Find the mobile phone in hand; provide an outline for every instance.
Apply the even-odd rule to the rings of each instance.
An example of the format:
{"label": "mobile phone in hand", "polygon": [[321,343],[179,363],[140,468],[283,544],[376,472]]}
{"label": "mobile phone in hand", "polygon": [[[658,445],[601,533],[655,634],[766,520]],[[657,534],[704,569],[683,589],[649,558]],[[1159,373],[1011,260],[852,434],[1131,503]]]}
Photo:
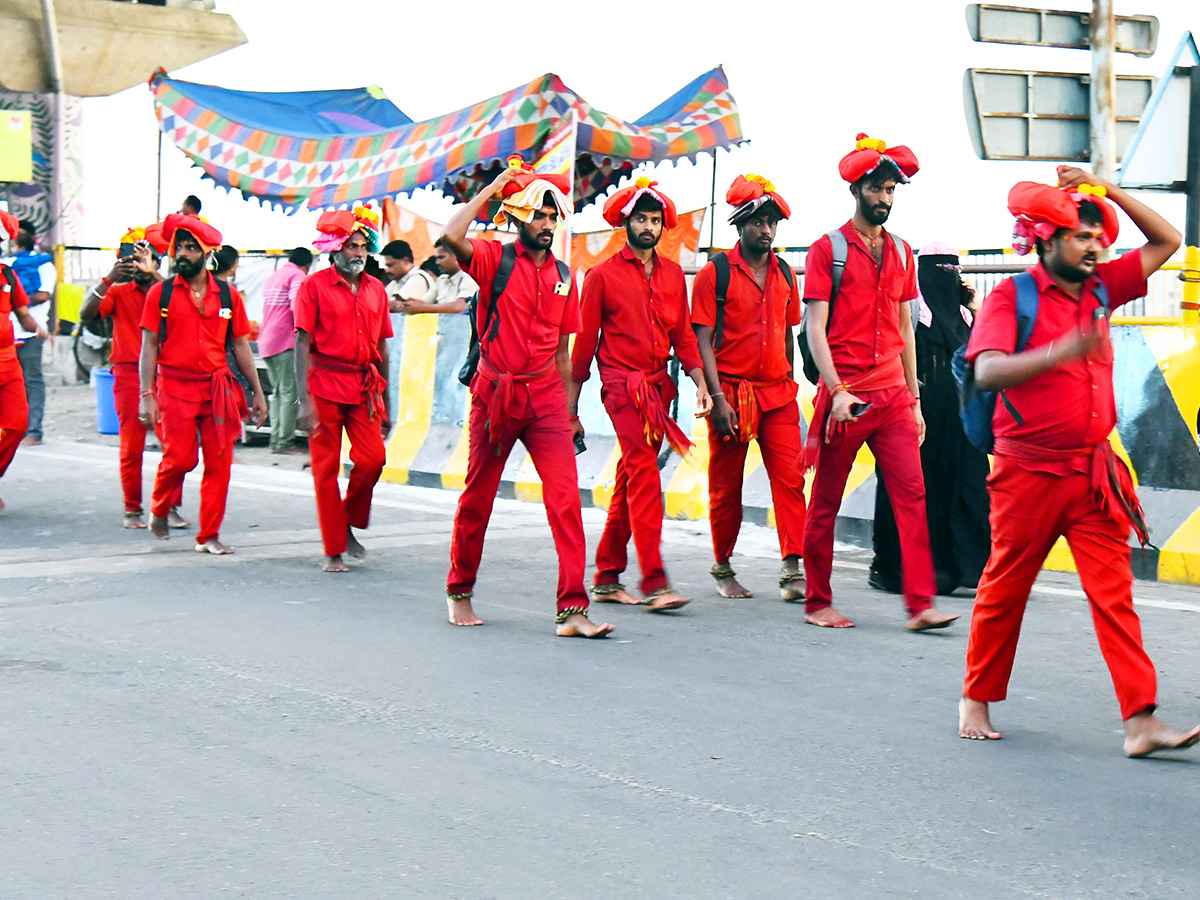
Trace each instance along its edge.
{"label": "mobile phone in hand", "polygon": [[852,404],[851,405],[849,410],[852,417],[856,419],[860,417],[871,409],[873,406],[873,402],[861,402]]}
{"label": "mobile phone in hand", "polygon": [[582,454],[587,449],[583,434],[576,434],[573,438],[576,455]]}

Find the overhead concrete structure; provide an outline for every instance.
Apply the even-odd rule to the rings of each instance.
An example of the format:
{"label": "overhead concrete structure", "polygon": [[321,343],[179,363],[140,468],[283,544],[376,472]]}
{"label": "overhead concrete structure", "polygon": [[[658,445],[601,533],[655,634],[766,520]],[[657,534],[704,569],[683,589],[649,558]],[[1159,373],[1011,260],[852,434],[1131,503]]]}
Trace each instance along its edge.
{"label": "overhead concrete structure", "polygon": [[[172,0],[167,6],[106,0],[54,0],[63,75],[63,92],[80,97],[107,96],[145,82],[159,67],[175,70],[246,43],[246,36],[231,16],[210,11],[213,3],[202,0]],[[41,0],[0,0],[0,87],[11,91],[52,92],[53,88],[43,25],[43,13]]]}

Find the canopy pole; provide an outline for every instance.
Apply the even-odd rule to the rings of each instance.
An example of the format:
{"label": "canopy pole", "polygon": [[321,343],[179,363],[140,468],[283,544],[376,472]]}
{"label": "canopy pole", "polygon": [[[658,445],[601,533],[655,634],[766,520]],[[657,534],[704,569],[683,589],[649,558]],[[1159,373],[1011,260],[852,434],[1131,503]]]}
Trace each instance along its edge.
{"label": "canopy pole", "polygon": [[717,167],[717,148],[712,149],[712,160],[713,158],[709,215],[710,232],[709,253],[709,258],[713,255],[715,243],[715,213],[716,199]]}
{"label": "canopy pole", "polygon": [[162,200],[162,170],[163,148],[163,133],[161,127],[158,130],[157,163],[157,167],[155,221],[158,222],[162,220],[161,208]]}

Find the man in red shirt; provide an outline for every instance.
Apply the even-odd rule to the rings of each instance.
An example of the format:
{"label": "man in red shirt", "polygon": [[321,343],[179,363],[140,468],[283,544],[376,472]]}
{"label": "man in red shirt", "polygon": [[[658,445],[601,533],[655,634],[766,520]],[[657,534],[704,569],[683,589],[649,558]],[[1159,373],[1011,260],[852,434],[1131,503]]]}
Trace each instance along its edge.
{"label": "man in red shirt", "polygon": [[696,386],[698,414],[707,414],[711,408],[696,340],[690,324],[685,277],[678,263],[659,257],[655,249],[665,229],[677,227],[675,204],[647,178],[641,177],[632,185],[614,193],[604,205],[605,221],[627,230],[627,244],[619,253],[588,271],[582,293],[582,329],[572,348],[572,382],[568,387],[568,409],[576,436],[585,434],[576,412],[580,387],[589,378],[592,359],[597,357],[602,384],[601,398],[612,420],[621,450],[606,525],[597,550],[593,597],[599,602],[641,603],[619,581],[627,563],[627,545],[632,534],[642,574],[640,589],[653,612],[676,609],[691,601],[671,589],[661,554],[663,503],[657,458],[664,436],[675,451],[685,456],[692,443],[667,411],[678,392],[666,369],[672,348]]}
{"label": "man in red shirt", "polygon": [[[362,560],[366,553],[351,529],[368,527],[373,491],[386,461],[385,438],[391,423],[388,395],[388,339],[393,335],[383,283],[364,272],[367,256],[379,249],[378,214],[366,207],[322,213],[317,225],[321,235],[313,244],[319,251],[331,253],[331,266],[304,279],[296,299],[296,381],[300,394],[300,423],[308,432],[318,515],[326,557],[324,572],[348,572],[342,553]],[[344,498],[338,487],[343,429],[349,439],[352,468]]]}
{"label": "man in red shirt", "polygon": [[[0,263],[0,478],[5,474],[28,427],[28,411],[23,370],[17,355],[14,331],[10,314],[14,314],[23,328],[44,340],[49,334],[29,314],[29,299],[13,269]],[[18,219],[5,211],[0,211],[0,230],[10,239],[15,238],[20,230]],[[5,507],[0,499],[0,511]]]}
{"label": "man in red shirt", "polygon": [[[1116,689],[1125,731],[1124,751],[1131,757],[1193,746],[1200,738],[1200,725],[1185,734],[1156,719],[1156,669],[1143,648],[1139,619],[1133,607],[1128,537],[1132,525],[1144,545],[1147,537],[1131,476],[1107,439],[1116,423],[1112,348],[1103,296],[1110,310],[1146,294],[1148,276],[1162,266],[1180,245],[1180,234],[1164,219],[1112,183],[1070,166],[1059,166],[1059,188],[1024,181],[1009,191],[1008,206],[1017,219],[1015,248],[1022,254],[1036,247],[1040,262],[1029,270],[1037,291],[1037,311],[1023,352],[1017,352],[1017,286],[1007,278],[985,299],[967,347],[979,390],[1003,392],[1005,402],[997,402],[993,419],[994,467],[989,483],[992,528],[991,553],[976,594],[967,653],[967,670],[960,707],[959,736],[979,740],[1001,738],[991,725],[987,704],[1005,699],[1028,594],[1053,543],[1062,535],[1068,540],[1091,609],[1098,640]],[[1142,247],[1110,262],[1098,263],[1103,248],[1111,246],[1119,232],[1116,211],[1106,197],[1116,202],[1148,239]]]}
{"label": "man in red shirt", "polygon": [[[805,510],[802,475],[798,467],[801,439],[796,383],[793,376],[792,328],[800,323],[800,305],[794,275],[787,263],[773,253],[772,245],[779,220],[790,217],[790,208],[768,180],[756,175],[738,176],[727,191],[726,201],[735,208],[729,220],[738,228],[739,240],[731,252],[707,262],[693,282],[692,316],[713,407],[708,423],[710,517],[715,563],[710,572],[722,597],[752,597],[736,579],[730,560],[740,531],[744,465],[750,439],[757,440],[770,483],[782,559],[781,596],[788,601],[798,599]],[[724,298],[718,296],[717,264],[729,274]]]}
{"label": "man in red shirt", "polygon": [[[137,366],[141,348],[141,322],[149,289],[163,280],[158,271],[160,256],[168,250],[161,237],[161,224],[133,229],[121,239],[122,246],[134,245],[133,255],[119,256],[111,270],[89,293],[80,311],[80,321],[109,317],[112,321],[112,347],[110,355],[115,405],[119,423],[120,457],[120,477],[124,499],[123,527],[133,529],[146,528],[143,506],[142,464],[147,430],[138,417],[140,382]],[[182,484],[168,512],[169,528],[182,528],[188,525],[177,510],[182,501]]]}
{"label": "man in red shirt", "polygon": [[[478,369],[471,382],[470,447],[464,491],[457,506],[446,592],[451,624],[467,626],[482,624],[471,605],[486,530],[506,460],[518,438],[525,445],[542,481],[544,503],[559,559],[556,629],[559,636],[605,637],[613,626],[593,624],[587,617],[588,597],[584,584],[585,546],[577,472],[567,411],[565,383],[570,380],[569,335],[580,329],[579,301],[569,271],[564,274],[550,250],[556,225],[568,216],[566,193],[570,187],[565,176],[539,175],[515,156],[507,168],[453,216],[443,232],[461,265],[480,287],[475,320],[480,337]],[[507,220],[518,229],[514,244],[466,239],[467,228],[493,198],[502,201],[496,224]],[[501,266],[508,270],[500,297],[493,296]]]}
{"label": "man in red shirt", "polygon": [[[159,425],[164,449],[153,492],[149,531],[163,541],[169,537],[167,516],[185,477],[198,463],[197,437],[204,460],[196,550],[220,555],[234,552],[217,539],[226,504],[234,444],[239,434],[241,418],[248,417],[243,389],[228,367],[226,351],[231,346],[239,369],[252,388],[253,419],[259,424],[266,418],[266,404],[247,339],[250,328],[240,293],[223,282],[219,283],[205,268],[205,258],[222,243],[220,232],[198,217],[174,213],[165,218],[162,233],[174,261],[177,277],[153,286],[148,293],[141,321],[142,343],[139,367],[141,387],[139,417],[145,427]],[[165,305],[162,298],[169,287]]]}
{"label": "man in red shirt", "polygon": [[805,331],[820,377],[802,465],[816,468],[803,545],[807,577],[805,621],[821,627],[850,628],[855,623],[832,608],[831,581],[835,521],[854,460],[864,441],[870,447],[894,510],[901,542],[902,586],[909,617],[908,629],[916,631],[947,627],[958,616],[941,613],[932,605],[936,587],[926,519],[924,486],[919,451],[924,432],[916,373],[915,341],[909,303],[917,297],[915,266],[909,246],[882,228],[891,211],[895,188],[919,171],[916,158],[906,146],[890,147],[859,133],[856,148],[839,162],[839,172],[857,202],[853,217],[838,230],[847,250],[840,287],[834,296],[832,238],[827,234],[812,245],[807,258],[804,294],[807,311]]}

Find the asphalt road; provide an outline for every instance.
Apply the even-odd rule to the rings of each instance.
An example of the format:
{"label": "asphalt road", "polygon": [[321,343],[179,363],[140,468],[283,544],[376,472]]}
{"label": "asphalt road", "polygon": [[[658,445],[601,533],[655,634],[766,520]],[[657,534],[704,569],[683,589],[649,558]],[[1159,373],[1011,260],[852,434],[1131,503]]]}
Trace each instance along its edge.
{"label": "asphalt road", "polygon": [[[497,505],[476,600],[485,628],[450,628],[442,594],[455,494],[381,485],[366,561],[342,577],[323,574],[308,474],[249,465],[237,466],[222,539],[238,549],[234,557],[200,556],[185,534],[166,544],[121,529],[115,448],[54,441],[20,451],[0,490],[9,508],[0,515],[0,894],[6,898],[581,898],[1194,897],[1200,869],[1194,826],[1200,793],[1200,752],[1182,760],[1124,760],[1116,703],[1074,578],[1048,575],[1031,603],[1009,701],[995,711],[1006,740],[984,745],[955,738],[955,713],[967,628],[923,636],[905,633],[900,602],[865,588],[865,559],[859,551],[840,552],[834,591],[860,628],[834,633],[803,625],[801,608],[774,600],[773,533],[748,527],[735,565],[758,599],[723,601],[712,592],[704,526],[670,522],[666,557],[676,584],[699,599],[677,615],[601,605],[595,615],[618,625],[614,638],[594,643],[553,637],[554,557],[540,506],[503,501]],[[1138,584],[1146,641],[1160,670],[1163,715],[1181,725],[1200,721],[1200,592],[1166,585]],[[192,475],[184,507],[194,516],[198,476]],[[969,595],[942,604],[968,615]],[[594,543],[602,513],[584,515]]]}

